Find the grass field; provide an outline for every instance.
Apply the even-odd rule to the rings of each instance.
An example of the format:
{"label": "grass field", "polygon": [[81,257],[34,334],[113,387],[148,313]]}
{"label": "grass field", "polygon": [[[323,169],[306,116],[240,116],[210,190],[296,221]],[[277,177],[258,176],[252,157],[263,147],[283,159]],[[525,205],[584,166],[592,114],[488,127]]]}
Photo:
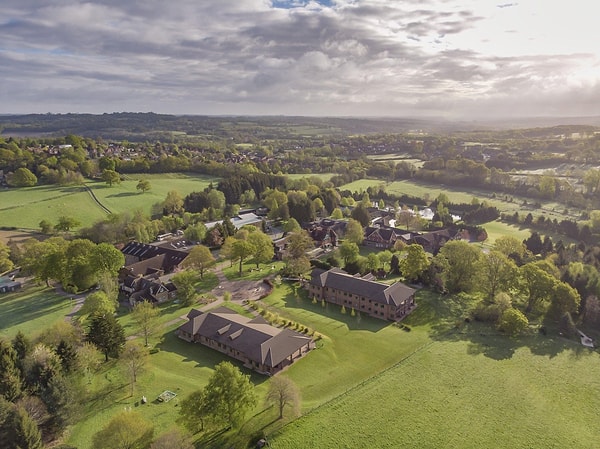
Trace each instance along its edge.
{"label": "grass field", "polygon": [[0,190],[0,225],[4,227],[12,227],[30,229],[39,229],[39,223],[44,219],[55,224],[60,216],[68,216],[76,219],[85,226],[90,225],[94,222],[106,216],[104,212],[93,200],[90,194],[81,187],[38,186],[26,188]]}
{"label": "grass field", "polygon": [[[600,360],[597,353],[572,349],[566,350],[553,357],[533,354],[526,346],[513,351],[510,357],[496,359],[487,355],[468,341],[434,341],[393,368],[287,426],[270,440],[272,448],[449,448],[555,448],[574,447],[591,449],[597,447],[600,433],[595,412],[600,406]],[[510,348],[513,342],[503,337],[490,338],[490,343]]]}
{"label": "grass field", "polygon": [[57,294],[53,290],[43,287],[26,285],[22,291],[0,295],[0,337],[11,339],[16,335],[19,330],[29,337],[37,334],[57,321],[64,320],[65,315],[72,309],[71,299]]}
{"label": "grass field", "polygon": [[[511,339],[480,323],[462,321],[472,304],[423,290],[417,293],[418,308],[400,326],[365,316],[342,314],[339,307],[312,302],[301,288],[296,294],[292,284],[284,283],[260,303],[272,312],[307,326],[323,335],[314,351],[295,363],[284,373],[300,387],[304,417],[277,421],[275,410],[263,404],[269,378],[242,370],[251,375],[259,400],[243,428],[200,437],[198,448],[246,447],[248,439],[259,431],[267,433],[274,448],[332,447],[483,448],[569,447],[593,448],[599,436],[596,413],[600,405],[600,355],[573,342],[536,333],[517,339]],[[150,356],[148,367],[140,377],[132,396],[123,371],[112,361],[105,364],[87,387],[88,395],[79,422],[70,429],[68,443],[80,448],[90,447],[91,437],[118,412],[130,408],[154,425],[157,435],[176,425],[179,400],[205,385],[215,365],[228,357],[209,349],[179,340],[173,332],[181,322],[176,319],[189,311],[175,303],[161,306],[160,329],[151,339],[151,346],[160,350]],[[72,308],[69,300],[45,289],[36,287],[20,293],[0,297],[0,325],[3,337],[12,338],[19,328],[29,336],[61,319]],[[174,391],[178,396],[168,404],[154,401],[164,389]],[[129,336],[135,331],[128,313],[118,317]],[[216,284],[216,276],[210,272],[203,281],[207,289]],[[143,394],[149,399],[148,405],[139,403]]]}
{"label": "grass field", "polygon": [[475,198],[496,207],[502,213],[513,214],[517,212],[522,215],[530,212],[535,217],[542,214],[548,219],[561,221],[566,218],[574,220],[579,218],[579,210],[568,210],[565,215],[565,206],[559,203],[546,201],[541,202],[542,208],[537,208],[533,206],[537,199],[519,197],[514,195],[501,194],[495,195],[489,191],[474,189],[463,189],[456,187],[431,184],[408,180],[388,182],[377,179],[363,179],[341,186],[339,190],[365,191],[370,187],[376,187],[383,186],[388,193],[399,195],[407,195],[426,199],[431,202],[441,193],[445,194],[452,203],[470,203]]}
{"label": "grass field", "polygon": [[[28,229],[39,229],[39,222],[44,219],[55,224],[60,216],[68,216],[77,219],[85,227],[107,216],[105,211],[95,203],[90,194],[81,186],[62,187],[58,186],[36,186],[36,187],[0,190],[0,225],[4,227],[12,227]],[[143,194],[136,190],[136,186],[141,176],[124,180],[121,184],[110,187],[99,181],[91,181],[87,183],[101,203],[113,213],[119,213],[140,209],[149,215],[153,204],[163,201],[170,190],[177,190],[183,197],[194,191],[202,190],[212,182],[218,182],[217,178],[199,175],[171,174],[161,174],[159,175],[143,175],[151,184],[151,190]]]}
{"label": "grass field", "polygon": [[[218,178],[201,175],[175,174],[161,174],[159,175],[130,175],[120,184],[110,187],[101,181],[87,184],[94,192],[100,202],[110,210],[117,213],[139,209],[150,215],[152,205],[163,201],[169,191],[176,190],[183,197],[194,191],[203,191],[212,181],[216,186]],[[147,179],[151,185],[151,189],[142,194],[136,189],[137,183],[142,178]]]}
{"label": "grass field", "polygon": [[308,173],[310,174],[286,174],[285,176],[293,180],[309,178],[314,177],[319,178],[324,181],[329,181],[334,174],[335,173],[326,173],[312,174]]}

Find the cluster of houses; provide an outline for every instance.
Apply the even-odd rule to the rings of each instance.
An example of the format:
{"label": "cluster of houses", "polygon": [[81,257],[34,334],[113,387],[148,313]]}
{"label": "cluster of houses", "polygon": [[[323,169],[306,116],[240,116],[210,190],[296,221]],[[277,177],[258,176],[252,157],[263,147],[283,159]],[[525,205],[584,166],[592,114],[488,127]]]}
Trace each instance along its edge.
{"label": "cluster of houses", "polygon": [[121,250],[125,257],[125,264],[119,272],[119,288],[129,299],[130,306],[145,301],[155,304],[159,304],[175,298],[176,294],[176,287],[170,279],[171,275],[180,265],[189,253],[188,246],[179,244],[182,240],[156,245],[147,244],[133,241],[126,244]]}
{"label": "cluster of houses", "polygon": [[[184,340],[201,344],[221,352],[241,362],[247,367],[263,374],[272,375],[288,366],[314,348],[315,342],[307,335],[287,329],[273,327],[261,317],[251,318],[244,317],[224,307],[204,312],[193,308],[189,313],[186,321],[177,331],[177,335]],[[313,270],[310,279],[303,283],[310,297],[382,320],[399,321],[415,309],[415,290],[399,281],[390,285],[377,281],[373,275],[351,275],[338,268],[323,270],[318,268]],[[119,272],[120,290],[128,296],[131,305],[143,300],[158,304],[176,297],[176,288],[169,278],[188,254],[193,244],[180,237],[151,244],[132,242],[125,245],[121,250],[125,256],[126,264]],[[364,245],[382,249],[391,249],[398,241],[421,244],[428,252],[435,253],[449,240],[461,237],[457,231],[443,230],[421,233],[404,231],[380,222],[365,229]],[[305,228],[319,249],[331,249],[336,247],[346,228],[347,221],[325,218],[308,224]],[[248,224],[262,223],[262,217],[253,212],[232,221],[236,229]],[[274,240],[276,258],[281,258],[285,253],[285,237]]]}

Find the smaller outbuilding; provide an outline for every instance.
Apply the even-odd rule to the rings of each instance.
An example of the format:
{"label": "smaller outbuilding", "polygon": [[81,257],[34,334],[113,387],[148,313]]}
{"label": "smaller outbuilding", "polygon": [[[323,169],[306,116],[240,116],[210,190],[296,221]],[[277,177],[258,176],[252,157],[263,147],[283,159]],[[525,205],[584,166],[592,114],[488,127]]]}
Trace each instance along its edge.
{"label": "smaller outbuilding", "polygon": [[187,315],[188,321],[177,329],[177,335],[184,340],[202,344],[225,354],[244,363],[244,366],[262,374],[273,375],[290,365],[314,348],[314,341],[307,335],[287,329],[272,326],[263,318],[259,316],[254,318],[245,317],[225,307],[219,307],[206,313],[193,308]]}
{"label": "smaller outbuilding", "polygon": [[11,280],[10,278],[4,277],[0,277],[0,293],[6,293],[13,292],[18,290],[22,288],[22,283],[19,281]]}

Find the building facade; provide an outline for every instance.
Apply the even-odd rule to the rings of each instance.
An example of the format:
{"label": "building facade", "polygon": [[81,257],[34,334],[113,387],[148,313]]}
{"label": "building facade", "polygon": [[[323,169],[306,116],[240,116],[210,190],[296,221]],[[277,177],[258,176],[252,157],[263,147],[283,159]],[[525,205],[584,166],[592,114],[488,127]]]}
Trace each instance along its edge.
{"label": "building facade", "polygon": [[306,285],[310,297],[360,312],[383,320],[399,321],[411,312],[416,307],[414,299],[415,290],[399,282],[389,285],[373,280],[373,276],[359,277],[353,276],[336,267],[326,271],[321,269],[313,270],[311,279]]}

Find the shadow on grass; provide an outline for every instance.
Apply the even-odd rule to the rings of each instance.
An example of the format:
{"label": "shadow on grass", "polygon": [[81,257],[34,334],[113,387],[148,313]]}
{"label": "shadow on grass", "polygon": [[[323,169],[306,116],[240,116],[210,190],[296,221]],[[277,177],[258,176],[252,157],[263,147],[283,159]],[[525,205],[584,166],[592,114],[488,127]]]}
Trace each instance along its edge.
{"label": "shadow on grass", "polygon": [[[239,448],[254,447],[259,438],[263,438],[265,434],[279,428],[289,421],[288,419],[278,419],[278,414],[274,407],[266,407],[245,421],[243,425],[239,428],[230,429],[226,428],[211,432],[201,435],[196,441],[196,447],[206,449]],[[267,433],[266,429],[270,429]]]}
{"label": "shadow on grass", "polygon": [[1,299],[0,304],[0,328],[7,329],[36,319],[49,314],[57,313],[63,309],[67,313],[71,304],[69,299],[59,295],[54,294],[51,289],[34,287],[8,294]]}
{"label": "shadow on grass", "polygon": [[106,196],[106,198],[118,198],[127,197],[136,196],[140,194],[139,192],[120,192],[122,193],[115,194],[111,194]]}
{"label": "shadow on grass", "polygon": [[493,324],[474,321],[470,317],[474,302],[465,302],[452,295],[441,295],[437,293],[425,290],[421,290],[417,296],[417,309],[402,323],[407,326],[430,326],[430,338],[436,341],[465,341],[469,342],[467,353],[471,355],[482,355],[495,360],[501,360],[510,359],[519,348],[528,348],[532,354],[552,358],[565,351],[570,351],[579,356],[589,353],[589,349],[581,347],[578,342],[558,336],[558,329],[552,328],[547,334],[537,333],[532,329],[530,333],[516,337],[511,337],[497,330]]}
{"label": "shadow on grass", "polygon": [[[290,310],[294,315],[297,314],[297,310],[303,310],[338,322],[339,324],[331,326],[334,328],[346,327],[351,330],[364,330],[373,332],[377,332],[393,324],[392,322],[375,318],[355,310],[353,315],[351,308],[346,308],[343,314],[342,307],[338,305],[327,303],[323,306],[322,302],[318,301],[314,303],[308,298],[308,294],[304,289],[298,288],[296,294],[292,291],[286,294],[279,293],[278,296],[284,304],[275,304],[272,306],[282,317],[286,309]],[[268,296],[263,302],[266,306],[271,307]]]}
{"label": "shadow on grass", "polygon": [[168,331],[162,337],[161,342],[155,346],[162,352],[169,352],[177,354],[186,358],[182,361],[195,363],[194,367],[199,368],[208,368],[212,369],[218,364],[224,361],[228,361],[236,366],[245,374],[249,374],[251,382],[255,385],[259,385],[267,380],[267,376],[261,375],[244,367],[242,363],[219,352],[203,345],[199,343],[191,343],[183,340],[176,336],[174,331]]}

